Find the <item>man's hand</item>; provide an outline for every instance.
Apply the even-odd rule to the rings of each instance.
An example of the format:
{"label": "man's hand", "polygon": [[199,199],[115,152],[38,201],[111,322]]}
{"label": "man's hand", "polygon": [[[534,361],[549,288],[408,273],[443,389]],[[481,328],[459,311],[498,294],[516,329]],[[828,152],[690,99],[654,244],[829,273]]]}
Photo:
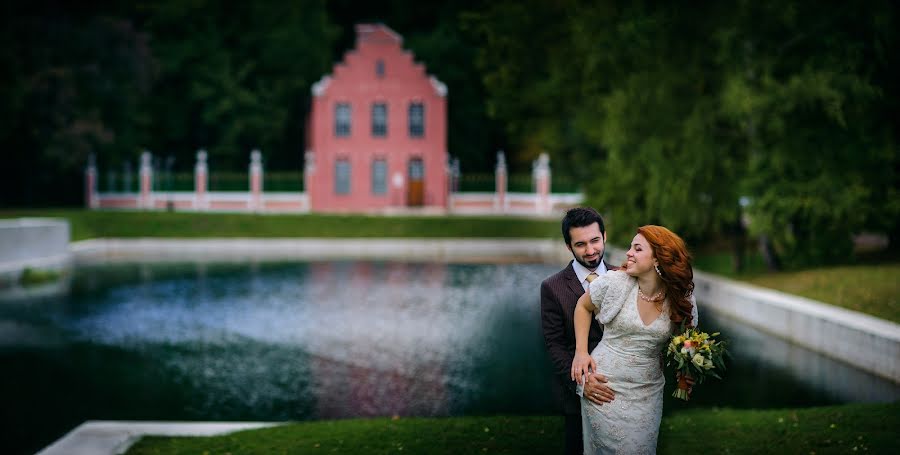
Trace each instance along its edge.
{"label": "man's hand", "polygon": [[585,376],[586,380],[584,385],[583,396],[595,404],[600,405],[613,401],[615,397],[615,393],[608,385],[608,379],[603,375],[599,373],[590,373]]}

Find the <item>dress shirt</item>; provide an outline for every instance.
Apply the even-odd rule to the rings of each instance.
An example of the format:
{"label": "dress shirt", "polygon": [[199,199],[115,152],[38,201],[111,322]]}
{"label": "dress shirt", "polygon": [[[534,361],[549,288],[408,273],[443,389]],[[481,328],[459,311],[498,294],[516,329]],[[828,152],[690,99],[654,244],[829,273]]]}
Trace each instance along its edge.
{"label": "dress shirt", "polygon": [[587,276],[591,273],[594,272],[601,275],[607,272],[606,264],[601,260],[599,266],[593,271],[585,267],[577,261],[572,261],[572,267],[576,275],[580,281],[585,291],[587,291],[589,284],[587,280]]}

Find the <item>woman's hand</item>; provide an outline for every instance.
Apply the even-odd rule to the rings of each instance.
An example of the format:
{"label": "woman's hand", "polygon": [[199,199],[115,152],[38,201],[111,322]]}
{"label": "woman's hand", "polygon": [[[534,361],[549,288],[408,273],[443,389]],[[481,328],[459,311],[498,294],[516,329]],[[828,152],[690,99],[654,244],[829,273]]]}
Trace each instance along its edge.
{"label": "woman's hand", "polygon": [[695,384],[695,380],[690,374],[684,375],[678,370],[676,373],[676,381],[680,383],[683,378],[686,385],[688,386],[687,390],[688,398],[691,395],[693,386]]}
{"label": "woman's hand", "polygon": [[596,364],[594,359],[589,354],[582,352],[576,352],[575,357],[574,355],[571,371],[571,379],[579,384],[582,384],[582,378],[589,373],[596,370]]}

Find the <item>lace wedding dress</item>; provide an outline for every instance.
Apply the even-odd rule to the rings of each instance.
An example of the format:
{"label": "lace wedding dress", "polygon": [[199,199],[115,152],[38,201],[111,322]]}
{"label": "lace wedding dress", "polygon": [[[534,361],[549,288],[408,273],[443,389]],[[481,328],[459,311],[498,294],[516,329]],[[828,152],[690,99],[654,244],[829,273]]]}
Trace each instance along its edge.
{"label": "lace wedding dress", "polygon": [[608,384],[615,393],[615,400],[601,406],[581,398],[585,454],[655,454],[662,411],[665,380],[662,369],[662,353],[673,332],[673,325],[669,317],[669,302],[664,302],[661,314],[648,325],[644,325],[637,310],[638,287],[636,279],[621,271],[611,271],[594,280],[590,286],[591,300],[598,309],[594,315],[604,327],[602,340],[591,354],[597,364],[597,371],[608,378]]}

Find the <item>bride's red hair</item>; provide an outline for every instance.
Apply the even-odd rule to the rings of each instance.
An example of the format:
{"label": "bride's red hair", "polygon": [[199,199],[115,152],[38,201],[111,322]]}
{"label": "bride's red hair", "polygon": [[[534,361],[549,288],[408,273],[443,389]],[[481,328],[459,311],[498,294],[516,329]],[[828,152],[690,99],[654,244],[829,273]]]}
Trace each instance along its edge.
{"label": "bride's red hair", "polygon": [[686,326],[693,326],[692,317],[692,304],[690,300],[694,290],[692,264],[692,258],[683,240],[676,234],[664,227],[653,225],[645,225],[636,230],[648,241],[659,264],[659,273],[662,280],[666,295],[670,303],[670,318],[674,323],[679,324],[684,320]]}

